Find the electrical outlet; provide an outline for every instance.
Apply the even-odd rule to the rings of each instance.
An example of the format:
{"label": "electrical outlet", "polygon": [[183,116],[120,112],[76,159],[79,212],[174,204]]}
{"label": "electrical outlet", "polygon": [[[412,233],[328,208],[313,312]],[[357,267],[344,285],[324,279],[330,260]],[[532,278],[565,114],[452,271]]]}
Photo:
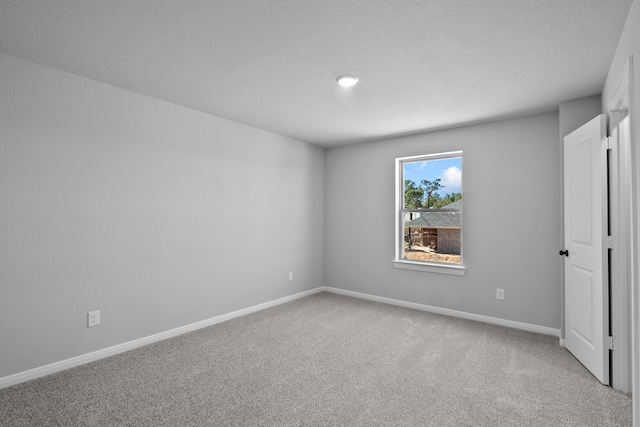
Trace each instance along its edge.
{"label": "electrical outlet", "polygon": [[500,300],[504,300],[505,298],[505,293],[504,289],[498,288],[496,290],[496,299]]}
{"label": "electrical outlet", "polygon": [[288,280],[291,281],[293,280],[293,272],[289,272]]}
{"label": "electrical outlet", "polygon": [[98,310],[98,311],[87,312],[87,327],[91,327],[96,326],[100,324],[100,311]]}

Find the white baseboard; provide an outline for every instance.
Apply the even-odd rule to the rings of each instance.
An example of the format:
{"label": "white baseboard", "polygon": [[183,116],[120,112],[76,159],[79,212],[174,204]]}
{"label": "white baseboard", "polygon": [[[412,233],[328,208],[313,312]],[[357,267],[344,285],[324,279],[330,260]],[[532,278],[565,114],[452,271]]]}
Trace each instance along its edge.
{"label": "white baseboard", "polygon": [[335,288],[324,286],[323,291],[377,302],[394,305],[449,316],[487,323],[548,335],[560,337],[560,330],[552,328],[536,325],[503,319],[448,309],[383,297]]}
{"label": "white baseboard", "polygon": [[[235,318],[259,311],[301,298],[324,291],[357,298],[460,318],[498,325],[549,335],[560,337],[560,330],[546,327],[475,314],[382,297],[330,287],[323,286],[264,303],[177,328],[110,347],[68,359],[0,378],[0,389],[45,376],[150,344],[226,321]],[[562,346],[565,340],[560,340]]]}
{"label": "white baseboard", "polygon": [[298,293],[285,297],[253,306],[173,329],[103,349],[22,372],[0,378],[0,389],[38,378],[91,362],[176,336],[200,329],[238,317],[259,311],[301,298],[324,291],[324,287],[319,287],[314,289]]}

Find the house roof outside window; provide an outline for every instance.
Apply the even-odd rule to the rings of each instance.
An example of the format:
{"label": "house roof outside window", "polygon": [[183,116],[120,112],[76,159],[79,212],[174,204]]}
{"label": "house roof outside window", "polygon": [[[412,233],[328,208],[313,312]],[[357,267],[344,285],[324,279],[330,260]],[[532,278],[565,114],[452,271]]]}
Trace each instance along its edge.
{"label": "house roof outside window", "polygon": [[[461,212],[446,212],[438,211],[436,212],[421,212],[421,216],[405,223],[403,227],[407,228],[461,228]],[[441,208],[442,209],[449,209],[462,210],[462,200],[458,200]]]}

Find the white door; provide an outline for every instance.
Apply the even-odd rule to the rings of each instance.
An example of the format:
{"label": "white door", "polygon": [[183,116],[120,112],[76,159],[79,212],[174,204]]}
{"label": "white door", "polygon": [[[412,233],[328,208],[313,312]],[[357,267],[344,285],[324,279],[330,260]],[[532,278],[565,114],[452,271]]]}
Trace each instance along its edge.
{"label": "white door", "polygon": [[603,384],[609,384],[608,307],[608,265],[607,260],[608,250],[604,242],[607,232],[607,198],[606,115],[600,115],[564,138],[564,168],[565,250],[560,253],[565,256],[565,345],[588,370]]}

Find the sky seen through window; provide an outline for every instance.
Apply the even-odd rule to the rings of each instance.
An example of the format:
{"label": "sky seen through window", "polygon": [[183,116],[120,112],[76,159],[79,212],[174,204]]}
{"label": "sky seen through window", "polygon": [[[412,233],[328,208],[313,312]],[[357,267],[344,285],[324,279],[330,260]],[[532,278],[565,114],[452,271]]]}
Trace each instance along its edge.
{"label": "sky seen through window", "polygon": [[463,190],[461,181],[462,175],[462,157],[452,158],[430,160],[406,163],[404,163],[404,179],[413,181],[419,187],[421,180],[426,180],[433,181],[439,178],[441,183],[444,187],[439,190],[439,194],[442,196],[453,193],[459,193]]}

